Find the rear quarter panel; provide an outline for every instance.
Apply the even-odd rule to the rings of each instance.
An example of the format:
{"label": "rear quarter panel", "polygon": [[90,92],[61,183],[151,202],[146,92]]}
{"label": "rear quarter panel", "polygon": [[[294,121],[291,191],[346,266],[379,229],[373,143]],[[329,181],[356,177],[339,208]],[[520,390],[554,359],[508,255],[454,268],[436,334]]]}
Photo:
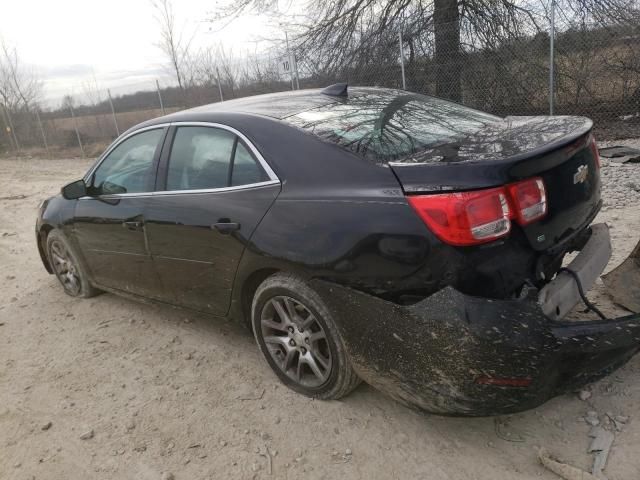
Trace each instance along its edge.
{"label": "rear quarter panel", "polygon": [[282,182],[282,191],[253,234],[242,257],[234,283],[232,310],[234,316],[243,310],[242,292],[247,280],[258,271],[285,271],[295,273],[305,278],[318,278],[338,283],[383,298],[397,300],[400,294],[415,294],[424,297],[450,284],[464,292],[493,297],[507,296],[523,283],[532,267],[531,252],[524,239],[504,240],[474,248],[455,248],[444,244],[434,236],[410,207],[396,177],[389,167],[376,165],[308,133],[272,119],[251,116],[244,124],[233,124],[233,118],[225,122],[243,131],[267,159]]}

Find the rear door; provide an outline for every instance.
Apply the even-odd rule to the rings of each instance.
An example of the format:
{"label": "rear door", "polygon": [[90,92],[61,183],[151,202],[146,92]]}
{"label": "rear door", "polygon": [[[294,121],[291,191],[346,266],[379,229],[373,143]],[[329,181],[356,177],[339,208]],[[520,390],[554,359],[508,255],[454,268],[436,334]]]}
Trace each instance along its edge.
{"label": "rear door", "polygon": [[73,232],[94,280],[101,285],[148,297],[162,298],[162,290],[147,247],[144,212],[151,199],[156,173],[157,163],[167,128],[161,126],[134,133],[123,140],[108,153],[87,180],[89,195],[78,200],[76,206]]}
{"label": "rear door", "polygon": [[280,182],[256,149],[238,132],[222,124],[175,124],[169,133],[171,141],[163,151],[153,201],[146,209],[146,228],[150,249],[161,280],[170,297],[177,304],[222,316],[228,311],[234,277],[242,254],[250,240],[252,233],[279,193]]}

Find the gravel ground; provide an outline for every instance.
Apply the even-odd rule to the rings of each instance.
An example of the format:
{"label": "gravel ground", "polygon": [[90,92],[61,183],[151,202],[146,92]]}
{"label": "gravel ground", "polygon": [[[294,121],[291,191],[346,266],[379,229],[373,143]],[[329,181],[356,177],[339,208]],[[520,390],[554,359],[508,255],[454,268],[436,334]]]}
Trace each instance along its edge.
{"label": "gravel ground", "polygon": [[[607,159],[603,157],[601,160],[603,167],[602,171],[603,183],[602,194],[604,202],[603,207],[604,212],[618,208],[622,208],[628,205],[635,205],[640,203],[640,164],[624,163],[620,163],[612,159]],[[601,146],[607,146],[622,145],[635,148],[640,150],[640,140],[625,140],[617,142],[602,142]]]}
{"label": "gravel ground", "polygon": [[[106,294],[85,301],[65,296],[55,278],[44,273],[34,243],[33,227],[38,203],[87,169],[87,160],[0,160],[0,428],[0,479],[9,479],[239,479],[288,479],[305,478],[384,479],[392,478],[467,479],[556,479],[535,460],[538,446],[582,469],[588,469],[593,459],[588,453],[590,421],[611,425],[610,417],[620,420],[605,472],[611,480],[640,479],[640,356],[609,377],[576,394],[559,397],[532,411],[498,418],[464,419],[415,414],[364,384],[343,401],[321,402],[299,396],[280,385],[261,359],[251,336],[238,325],[166,307],[144,305]],[[605,206],[598,220],[611,223],[615,254],[609,267],[617,265],[630,251],[640,235],[640,192],[629,184],[640,182],[640,166],[615,166],[605,160],[603,167]],[[599,284],[589,296],[603,308],[609,303]]]}

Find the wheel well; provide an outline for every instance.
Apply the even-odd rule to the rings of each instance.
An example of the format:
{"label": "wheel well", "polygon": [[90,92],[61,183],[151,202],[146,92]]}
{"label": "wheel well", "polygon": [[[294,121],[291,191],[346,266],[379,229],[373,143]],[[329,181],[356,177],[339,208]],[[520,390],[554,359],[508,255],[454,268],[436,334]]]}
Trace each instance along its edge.
{"label": "wheel well", "polygon": [[241,307],[244,323],[251,330],[251,308],[254,295],[260,284],[267,278],[280,270],[270,268],[254,271],[244,282],[242,287],[241,302]]}
{"label": "wheel well", "polygon": [[47,238],[49,234],[54,228],[50,225],[45,224],[41,228],[38,234],[38,248],[41,258],[46,269],[48,273],[53,274],[53,270],[49,261],[47,250]]}

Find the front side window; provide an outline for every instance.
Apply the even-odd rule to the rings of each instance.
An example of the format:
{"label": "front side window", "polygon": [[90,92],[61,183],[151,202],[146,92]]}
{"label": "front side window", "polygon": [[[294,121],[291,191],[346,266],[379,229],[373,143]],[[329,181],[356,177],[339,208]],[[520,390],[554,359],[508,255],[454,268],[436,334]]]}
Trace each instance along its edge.
{"label": "front side window", "polygon": [[219,128],[199,126],[186,126],[177,128],[168,164],[166,190],[172,191],[181,190],[190,190],[213,189],[257,183],[268,179],[262,169],[235,134]]}
{"label": "front side window", "polygon": [[138,193],[148,191],[150,184],[149,180],[153,167],[155,154],[164,133],[162,127],[140,133],[126,139],[111,151],[94,172],[90,193],[94,195],[102,195],[128,193]]}

